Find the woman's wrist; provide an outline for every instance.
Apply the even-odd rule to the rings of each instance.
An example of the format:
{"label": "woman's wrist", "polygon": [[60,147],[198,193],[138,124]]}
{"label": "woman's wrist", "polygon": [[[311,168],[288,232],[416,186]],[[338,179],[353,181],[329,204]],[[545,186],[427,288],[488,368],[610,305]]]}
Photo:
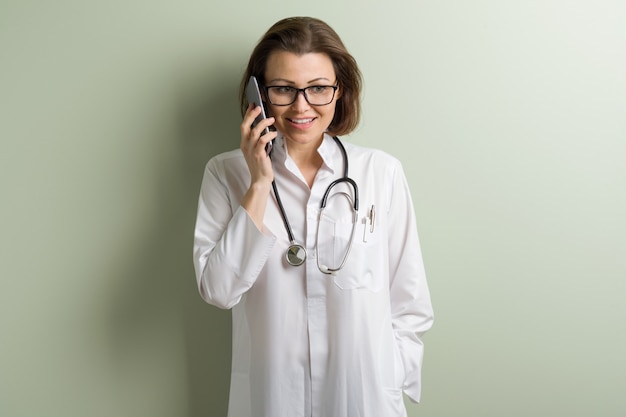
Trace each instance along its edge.
{"label": "woman's wrist", "polygon": [[247,211],[259,230],[263,231],[263,221],[266,207],[271,187],[271,181],[267,181],[259,180],[251,183],[241,202],[242,207]]}

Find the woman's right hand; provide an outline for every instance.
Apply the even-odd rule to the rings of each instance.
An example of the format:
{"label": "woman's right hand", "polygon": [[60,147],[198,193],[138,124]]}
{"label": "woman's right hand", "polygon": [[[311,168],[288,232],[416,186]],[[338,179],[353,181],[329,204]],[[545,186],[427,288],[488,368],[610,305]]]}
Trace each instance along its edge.
{"label": "woman's right hand", "polygon": [[250,104],[244,116],[241,126],[241,141],[240,146],[249,169],[251,176],[251,185],[261,183],[271,184],[273,177],[273,172],[270,158],[268,156],[265,149],[266,145],[277,136],[277,132],[273,131],[263,134],[264,130],[274,123],[274,118],[270,117],[263,120],[253,128],[251,126],[255,119],[261,112],[261,108]]}
{"label": "woman's right hand", "polygon": [[251,126],[256,117],[261,113],[261,108],[250,104],[244,116],[241,126],[241,142],[240,146],[249,169],[251,177],[250,187],[241,202],[242,206],[248,213],[259,230],[263,231],[263,221],[269,193],[274,176],[270,157],[266,153],[265,147],[267,143],[274,139],[277,135],[277,131],[272,131],[262,134],[265,129],[274,123],[274,118],[271,117],[263,120],[252,129]]}

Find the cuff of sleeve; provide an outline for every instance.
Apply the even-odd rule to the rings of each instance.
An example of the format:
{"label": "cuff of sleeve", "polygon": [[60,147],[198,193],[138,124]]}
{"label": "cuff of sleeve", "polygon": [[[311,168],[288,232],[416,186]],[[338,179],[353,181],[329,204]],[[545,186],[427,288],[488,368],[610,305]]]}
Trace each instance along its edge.
{"label": "cuff of sleeve", "polygon": [[414,382],[405,386],[403,391],[407,396],[411,402],[416,403],[416,404],[420,402],[421,398],[421,385],[420,381],[416,381]]}
{"label": "cuff of sleeve", "polygon": [[224,241],[225,253],[230,254],[232,260],[235,261],[233,267],[238,269],[238,275],[240,279],[249,282],[254,282],[267,261],[276,240],[276,237],[266,229],[260,231],[243,207],[239,207],[234,216],[239,227],[241,233],[234,233],[235,239],[243,239],[244,244],[242,247],[241,242],[236,242]]}
{"label": "cuff of sleeve", "polygon": [[400,349],[405,371],[405,379],[403,387],[403,391],[413,403],[419,403],[421,398],[421,366],[423,358],[423,346],[420,340],[403,339],[405,340],[400,340]]}

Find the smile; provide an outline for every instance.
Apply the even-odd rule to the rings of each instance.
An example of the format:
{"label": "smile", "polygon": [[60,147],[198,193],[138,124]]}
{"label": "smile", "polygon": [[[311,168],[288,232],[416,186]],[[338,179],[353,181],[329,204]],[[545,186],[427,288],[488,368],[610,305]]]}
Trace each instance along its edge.
{"label": "smile", "polygon": [[314,118],[309,118],[305,119],[288,119],[291,123],[298,124],[307,124],[312,122],[316,119]]}

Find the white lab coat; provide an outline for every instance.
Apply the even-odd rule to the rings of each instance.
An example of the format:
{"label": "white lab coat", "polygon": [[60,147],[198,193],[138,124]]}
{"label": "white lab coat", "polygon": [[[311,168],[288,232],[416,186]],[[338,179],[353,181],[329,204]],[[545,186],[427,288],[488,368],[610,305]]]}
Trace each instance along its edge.
{"label": "white lab coat", "polygon": [[[250,175],[241,151],[231,151],[212,158],[207,164],[200,193],[194,244],[194,261],[200,295],[210,304],[232,310],[233,324],[229,417],[406,417],[402,390],[416,403],[420,399],[423,346],[420,336],[432,326],[433,313],[423,266],[410,193],[399,161],[385,153],[344,142],[349,158],[349,175],[359,185],[359,211],[357,229],[346,265],[334,277],[321,273],[317,266],[315,251],[320,201],[329,183],[343,175],[342,153],[328,134],[318,150],[324,161],[310,190],[288,152],[284,138],[278,135],[272,156],[276,182],[296,241],[304,245],[309,255],[305,264],[298,267],[288,265],[284,257],[290,243],[274,197],[270,194],[264,220],[264,231],[259,231],[240,203],[249,185]],[[320,234],[318,248],[321,263],[336,267],[343,256],[351,228],[351,213],[348,201],[340,196],[329,199]],[[373,205],[375,212],[373,227],[368,216]],[[352,193],[348,187],[341,185],[334,190]]]}

